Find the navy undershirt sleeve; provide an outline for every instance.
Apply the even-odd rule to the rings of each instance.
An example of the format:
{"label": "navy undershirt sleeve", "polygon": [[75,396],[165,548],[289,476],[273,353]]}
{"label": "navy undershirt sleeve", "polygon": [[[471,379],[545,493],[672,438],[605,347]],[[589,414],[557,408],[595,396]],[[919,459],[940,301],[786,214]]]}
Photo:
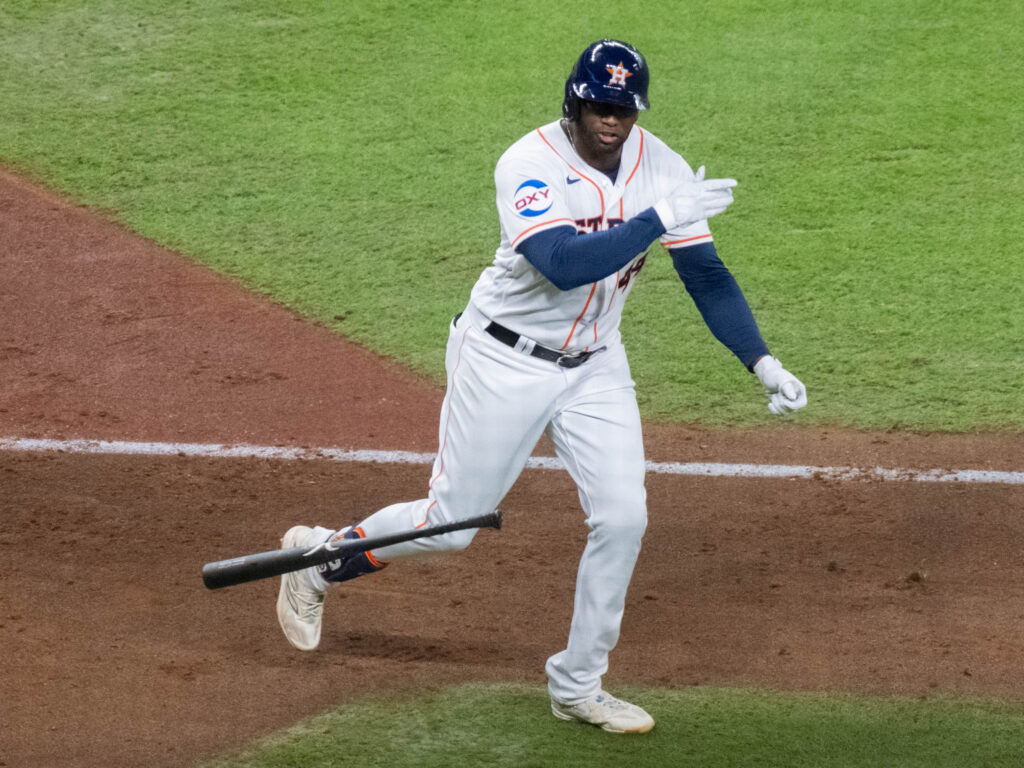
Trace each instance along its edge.
{"label": "navy undershirt sleeve", "polygon": [[666,231],[655,209],[650,208],[622,224],[609,229],[590,233],[578,234],[575,227],[569,225],[552,228],[532,235],[517,246],[517,250],[539,271],[560,290],[564,291],[601,280],[616,272],[645,250],[656,239]]}
{"label": "navy undershirt sleeve", "polygon": [[770,353],[760,334],[758,327],[748,304],[732,274],[719,258],[713,243],[707,242],[684,248],[670,250],[675,268],[712,334],[738,357],[750,371],[759,358]]}

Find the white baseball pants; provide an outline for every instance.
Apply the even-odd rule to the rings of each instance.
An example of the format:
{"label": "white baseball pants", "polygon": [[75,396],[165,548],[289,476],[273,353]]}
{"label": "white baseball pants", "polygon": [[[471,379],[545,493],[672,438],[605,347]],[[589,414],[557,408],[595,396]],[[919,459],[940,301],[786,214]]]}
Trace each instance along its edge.
{"label": "white baseball pants", "polygon": [[[369,538],[492,512],[515,482],[541,435],[547,432],[576,484],[590,533],[578,568],[573,617],[566,649],[549,658],[546,666],[551,696],[565,703],[578,703],[600,690],[610,651],[618,640],[627,589],[639,551],[647,520],[644,481],[644,456],[638,408],[624,348],[617,343],[576,368],[565,368],[517,351],[496,340],[484,331],[488,321],[471,305],[451,328],[446,356],[447,386],[439,424],[439,446],[426,499],[386,507],[359,524]],[[465,530],[374,550],[374,557],[385,562],[416,554],[461,549],[468,545],[477,531]]]}

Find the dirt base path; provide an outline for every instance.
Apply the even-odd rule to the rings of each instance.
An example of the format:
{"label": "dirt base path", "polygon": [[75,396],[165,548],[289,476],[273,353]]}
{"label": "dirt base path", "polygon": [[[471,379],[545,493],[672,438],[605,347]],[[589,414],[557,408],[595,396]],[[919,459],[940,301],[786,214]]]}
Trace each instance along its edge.
{"label": "dirt base path", "polygon": [[[536,682],[542,700],[544,660],[565,642],[575,571],[585,532],[573,487],[563,472],[526,471],[504,504],[506,529],[482,532],[466,553],[432,561],[401,564],[330,594],[321,649],[305,655],[285,644],[274,619],[275,582],[262,582],[210,593],[200,583],[200,566],[209,560],[273,547],[283,530],[297,522],[349,523],[386,504],[424,495],[429,467],[231,459],[155,458],[0,452],[0,644],[6,657],[0,704],[0,766],[184,766],[369,691],[397,691],[467,679]],[[1024,697],[1024,488],[998,485],[658,477],[648,478],[650,524],[607,684],[756,685],[789,689]],[[0,177],[0,437],[76,438],[433,450],[442,390],[239,287],[9,173]],[[653,424],[646,431],[648,458],[659,461],[742,461],[831,465],[1021,470],[1022,438],[1014,435],[957,437],[782,428],[727,433]]]}

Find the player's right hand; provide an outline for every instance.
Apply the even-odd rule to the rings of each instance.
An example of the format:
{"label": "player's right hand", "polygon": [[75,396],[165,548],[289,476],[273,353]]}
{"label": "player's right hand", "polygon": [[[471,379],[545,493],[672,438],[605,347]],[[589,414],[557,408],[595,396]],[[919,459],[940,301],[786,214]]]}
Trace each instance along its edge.
{"label": "player's right hand", "polygon": [[655,209],[667,231],[688,226],[723,212],[733,201],[732,189],[738,182],[734,179],[704,179],[705,169],[702,165],[698,170],[693,181],[688,181],[681,184],[671,193],[656,204]]}

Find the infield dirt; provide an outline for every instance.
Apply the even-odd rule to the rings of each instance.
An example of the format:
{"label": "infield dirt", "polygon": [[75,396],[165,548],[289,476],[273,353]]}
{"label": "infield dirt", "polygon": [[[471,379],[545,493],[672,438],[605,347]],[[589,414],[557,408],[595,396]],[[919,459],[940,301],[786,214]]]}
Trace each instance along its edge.
{"label": "infield dirt", "polygon": [[[542,708],[545,657],[561,648],[568,629],[575,569],[586,531],[572,484],[562,472],[527,470],[504,502],[505,529],[481,532],[468,551],[436,560],[400,563],[328,595],[322,648],[306,655],[288,647],[275,624],[276,579],[209,593],[200,582],[205,561],[271,548],[293,523],[352,523],[381,506],[424,495],[430,467],[297,461],[132,457],[0,452],[0,642],[5,658],[0,713],[0,766],[180,766],[230,750],[274,729],[371,691],[396,693],[465,680],[510,680],[536,683]],[[1024,699],[1024,489],[1018,486],[854,481],[648,477],[650,523],[607,685],[753,685],[784,689],[921,695],[956,694]],[[239,286],[9,173],[0,174],[0,436],[262,444],[434,451],[442,389]],[[678,425],[647,425],[647,457],[656,461],[739,461],[825,465],[1021,470],[1022,435],[918,435],[772,426],[757,430],[713,431]]]}

